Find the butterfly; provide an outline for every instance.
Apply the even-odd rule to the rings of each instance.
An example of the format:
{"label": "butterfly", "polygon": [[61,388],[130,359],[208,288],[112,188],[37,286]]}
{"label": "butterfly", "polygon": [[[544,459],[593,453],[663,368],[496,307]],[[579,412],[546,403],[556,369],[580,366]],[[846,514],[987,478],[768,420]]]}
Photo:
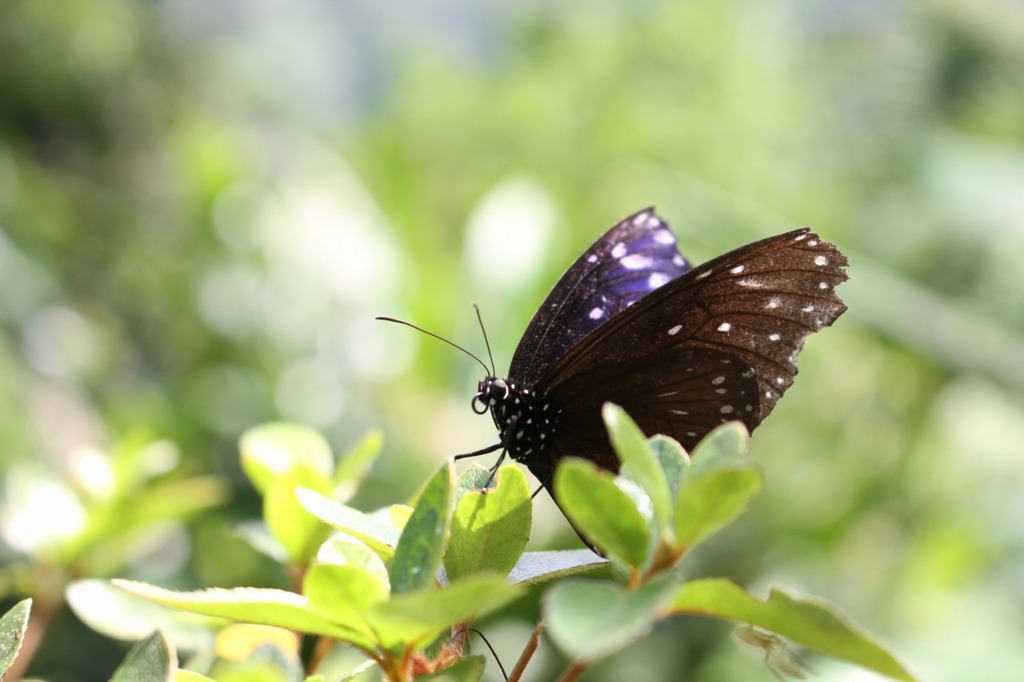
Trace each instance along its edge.
{"label": "butterfly", "polygon": [[519,343],[506,378],[489,375],[479,384],[472,406],[478,414],[490,413],[499,432],[499,443],[469,455],[499,450],[526,466],[550,493],[556,465],[566,456],[581,457],[614,472],[619,465],[601,418],[601,406],[608,401],[623,407],[646,434],[668,434],[689,451],[714,428],[730,420],[741,420],[751,432],[767,417],[797,374],[796,358],[808,335],[832,324],[846,309],[834,288],[846,279],[847,257],[807,227],[751,243],[695,267],[682,257],[669,225],[650,208],[622,219],[582,254],[556,284],[531,321]]}
{"label": "butterfly", "polygon": [[689,451],[717,425],[738,419],[752,432],[770,413],[797,373],[796,358],[808,335],[832,324],[846,309],[834,288],[845,280],[846,256],[807,227],[754,242],[694,267],[678,252],[676,236],[651,207],[622,219],[586,250],[554,286],[523,334],[505,378],[499,378],[483,362],[458,345],[420,328],[474,357],[487,372],[471,402],[477,414],[490,413],[500,436],[497,444],[455,457],[459,459],[499,451],[527,467],[556,500],[552,485],[556,465],[568,455],[583,458],[613,472],[620,467],[601,418],[601,408],[607,401],[621,406],[647,435],[667,434]]}

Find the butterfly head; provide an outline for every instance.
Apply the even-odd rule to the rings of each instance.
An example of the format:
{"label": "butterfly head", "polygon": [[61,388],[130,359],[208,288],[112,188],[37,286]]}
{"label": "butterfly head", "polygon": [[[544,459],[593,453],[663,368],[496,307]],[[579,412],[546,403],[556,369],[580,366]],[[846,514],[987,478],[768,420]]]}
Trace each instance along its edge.
{"label": "butterfly head", "polygon": [[511,394],[511,389],[507,381],[491,376],[489,376],[478,384],[478,391],[475,395],[472,401],[472,409],[478,414],[483,414],[492,409],[495,405],[508,399]]}

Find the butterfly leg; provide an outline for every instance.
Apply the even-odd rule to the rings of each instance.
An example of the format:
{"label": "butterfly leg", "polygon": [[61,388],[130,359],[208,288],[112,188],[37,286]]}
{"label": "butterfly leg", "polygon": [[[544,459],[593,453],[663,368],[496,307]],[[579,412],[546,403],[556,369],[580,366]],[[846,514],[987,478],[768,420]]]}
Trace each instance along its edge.
{"label": "butterfly leg", "polygon": [[479,456],[493,452],[503,447],[503,444],[500,442],[482,449],[466,453],[455,455],[453,459],[457,461],[463,459]]}

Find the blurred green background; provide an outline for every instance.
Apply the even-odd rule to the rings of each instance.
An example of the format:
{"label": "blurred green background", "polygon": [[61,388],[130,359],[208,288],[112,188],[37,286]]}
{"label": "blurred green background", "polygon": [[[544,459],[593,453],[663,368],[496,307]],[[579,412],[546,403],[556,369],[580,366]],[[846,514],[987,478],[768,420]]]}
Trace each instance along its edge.
{"label": "blurred green background", "polygon": [[[851,281],[838,289],[851,310],[805,348],[798,381],[753,440],[752,453],[766,473],[766,490],[746,517],[685,564],[690,575],[731,575],[764,594],[773,583],[832,600],[885,643],[924,680],[1024,680],[1024,5],[1010,0],[679,2],[233,2],[94,0],[5,0],[0,6],[0,461],[4,474],[1,556],[6,603],[27,592],[42,597],[68,577],[107,577],[102,566],[62,565],[46,550],[76,528],[66,490],[90,486],[87,463],[129,442],[153,444],[169,478],[212,472],[231,482],[230,502],[126,544],[114,573],[172,586],[287,584],[284,575],[231,534],[230,521],[257,517],[260,504],[238,471],[236,442],[242,429],[273,418],[302,421],[323,430],[340,452],[373,427],[385,432],[385,453],[354,504],[366,510],[405,500],[444,458],[493,443],[493,424],[468,409],[481,368],[430,338],[371,319],[378,313],[403,317],[483,353],[470,301],[480,304],[499,368],[506,367],[521,333],[553,281],[601,231],[630,212],[654,204],[676,229],[683,252],[697,263],[752,240],[808,224],[849,254]],[[739,647],[722,624],[680,618],[587,675],[587,680],[769,680],[756,655]],[[53,680],[105,679],[128,646],[93,635],[66,610],[54,614],[32,671]],[[483,626],[509,665],[527,639],[535,601]],[[540,495],[532,547],[575,546],[578,541],[546,496]],[[815,660],[822,681],[876,679],[851,667]],[[527,680],[554,679],[558,654],[544,647]],[[35,569],[59,566],[55,582]]]}

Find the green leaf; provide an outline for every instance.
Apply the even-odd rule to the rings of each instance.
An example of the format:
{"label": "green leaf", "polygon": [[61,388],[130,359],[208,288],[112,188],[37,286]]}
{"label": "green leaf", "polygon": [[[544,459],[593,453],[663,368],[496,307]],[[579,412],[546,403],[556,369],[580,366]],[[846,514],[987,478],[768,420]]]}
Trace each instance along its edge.
{"label": "green leaf", "polygon": [[380,454],[383,442],[383,436],[380,431],[374,430],[368,433],[355,445],[342,455],[338,462],[334,475],[334,488],[332,495],[336,500],[344,501],[351,498],[368,475],[374,462]]}
{"label": "green leaf", "polygon": [[322,521],[339,530],[362,541],[384,560],[389,561],[393,556],[401,534],[394,526],[381,522],[370,516],[311,490],[301,488],[295,492],[297,500],[307,511]]}
{"label": "green leaf", "polygon": [[524,553],[509,574],[507,580],[513,584],[532,585],[589,572],[609,566],[610,562],[588,549],[566,550],[531,552]]}
{"label": "green leaf", "polygon": [[675,503],[674,516],[675,546],[684,551],[689,549],[731,522],[746,510],[751,499],[760,491],[762,480],[760,472],[751,465],[714,470],[687,481]]}
{"label": "green leaf", "polygon": [[682,485],[685,471],[690,465],[689,456],[678,442],[667,436],[658,434],[648,439],[648,446],[656,458],[665,475],[670,491],[671,499],[675,500]]}
{"label": "green leaf", "polygon": [[176,654],[163,634],[158,631],[134,645],[124,660],[118,667],[110,678],[111,682],[135,682],[142,680],[157,682],[164,680],[170,682],[176,678],[177,658]]}
{"label": "green leaf", "polygon": [[495,484],[495,478],[490,469],[474,462],[460,473],[457,478],[453,497],[456,505],[460,502],[462,497],[467,493],[480,491],[493,488]]}
{"label": "green leaf", "polygon": [[209,672],[217,682],[287,682],[301,680],[302,671],[297,659],[286,655],[280,650],[272,646],[268,645],[256,649],[243,659],[221,659],[216,661]]}
{"label": "green leaf", "polygon": [[[406,505],[398,504],[392,504],[386,509],[386,514],[394,528],[398,529],[399,533],[404,529],[414,509]],[[397,546],[397,537],[395,543]]]}
{"label": "green leaf", "polygon": [[744,622],[771,632],[835,658],[847,661],[895,679],[913,682],[914,678],[891,654],[853,623],[833,605],[819,599],[796,599],[776,589],[772,590],[767,600],[760,600],[746,592],[743,587],[727,579],[718,578],[687,582],[679,588],[671,604],[672,611],[681,614],[700,615]]}
{"label": "green leaf", "polygon": [[685,477],[687,479],[701,475],[715,468],[723,466],[731,466],[743,461],[749,439],[749,433],[744,425],[736,420],[721,425],[713,430],[699,442],[690,456],[691,466],[686,470]]}
{"label": "green leaf", "polygon": [[222,621],[206,616],[174,610],[116,588],[107,580],[89,579],[71,583],[65,590],[65,596],[69,605],[79,619],[94,630],[110,637],[127,641],[139,641],[158,629],[164,633],[176,648],[194,650],[208,649],[213,646],[215,630],[222,626]]}
{"label": "green leaf", "polygon": [[385,588],[389,588],[389,579],[386,566],[379,556],[358,539],[340,534],[323,543],[317,553],[317,563],[322,564],[345,565],[353,566],[366,570]]}
{"label": "green leaf", "polygon": [[246,623],[232,623],[223,627],[218,631],[214,648],[219,658],[233,660],[242,660],[249,657],[257,650],[281,652],[288,661],[298,661],[300,646],[300,636],[295,632],[272,626]]}
{"label": "green leaf", "polygon": [[452,462],[447,462],[427,483],[402,533],[390,566],[391,588],[396,595],[434,584],[443,555],[446,534],[451,515],[451,496],[454,478]]}
{"label": "green leaf", "polygon": [[639,568],[646,562],[651,545],[651,533],[648,523],[632,498],[617,485],[613,474],[587,461],[574,458],[567,458],[561,462],[555,474],[554,487],[559,506],[576,527],[610,557],[628,566]]}
{"label": "green leaf", "polygon": [[551,588],[544,596],[544,613],[549,635],[558,648],[575,660],[594,661],[617,652],[649,632],[674,594],[674,577],[666,575],[632,590],[616,583],[577,580],[566,581]]}
{"label": "green leaf", "polygon": [[326,493],[330,488],[329,482],[318,472],[313,472],[303,467],[286,472],[268,483],[264,493],[264,519],[269,532],[286,551],[291,562],[300,566],[304,566],[328,534],[328,529],[320,520],[308,512],[297,498],[296,492],[299,487]]}
{"label": "green leaf", "polygon": [[379,637],[384,648],[394,650],[410,645],[426,644],[435,639],[444,630],[454,625],[494,611],[519,597],[523,592],[522,588],[507,583],[500,576],[492,574],[478,574],[465,578],[443,590],[430,587],[393,596],[390,600],[378,604],[367,612],[366,617]]}
{"label": "green leaf", "polygon": [[369,639],[374,638],[373,631],[368,626],[364,616],[367,611],[379,603],[387,600],[389,595],[388,585],[381,583],[377,576],[365,569],[351,565],[315,564],[308,569],[303,579],[303,593],[308,598],[311,609],[333,622],[344,624]]}
{"label": "green leaf", "polygon": [[21,648],[27,628],[32,603],[32,599],[23,599],[6,612],[0,620],[0,678],[2,678],[13,664]]}
{"label": "green leaf", "polygon": [[271,625],[306,633],[338,638],[365,649],[372,649],[376,643],[361,633],[361,624],[347,624],[326,618],[314,610],[305,596],[281,590],[261,588],[210,589],[187,592],[177,592],[134,581],[115,579],[111,584],[128,592],[160,604],[197,613],[243,622]]}
{"label": "green leaf", "polygon": [[485,570],[506,574],[510,571],[525,548],[530,533],[532,510],[530,491],[523,472],[517,466],[506,466],[497,471],[497,488],[486,492],[467,492],[458,503],[453,517],[449,545],[444,561],[447,575],[452,581]]}
{"label": "green leaf", "polygon": [[274,682],[297,681],[303,678],[303,672],[300,656],[300,639],[297,633],[279,628],[252,624],[230,624],[218,633],[215,651],[217,656],[209,670],[209,675],[218,682]]}
{"label": "green leaf", "polygon": [[296,469],[306,469],[311,475],[311,479],[330,482],[334,465],[330,446],[321,434],[312,428],[299,424],[284,422],[274,422],[255,427],[243,433],[240,439],[241,461],[243,469],[259,492],[264,493],[271,482],[280,476]]}
{"label": "green leaf", "polygon": [[178,669],[173,678],[175,682],[216,682],[211,678],[193,671]]}
{"label": "green leaf", "polygon": [[602,409],[602,416],[607,427],[612,444],[623,464],[623,468],[628,470],[629,476],[641,486],[650,499],[653,507],[654,517],[659,529],[668,528],[671,516],[671,502],[669,485],[665,474],[656,457],[648,446],[646,436],[622,408],[607,402]]}

